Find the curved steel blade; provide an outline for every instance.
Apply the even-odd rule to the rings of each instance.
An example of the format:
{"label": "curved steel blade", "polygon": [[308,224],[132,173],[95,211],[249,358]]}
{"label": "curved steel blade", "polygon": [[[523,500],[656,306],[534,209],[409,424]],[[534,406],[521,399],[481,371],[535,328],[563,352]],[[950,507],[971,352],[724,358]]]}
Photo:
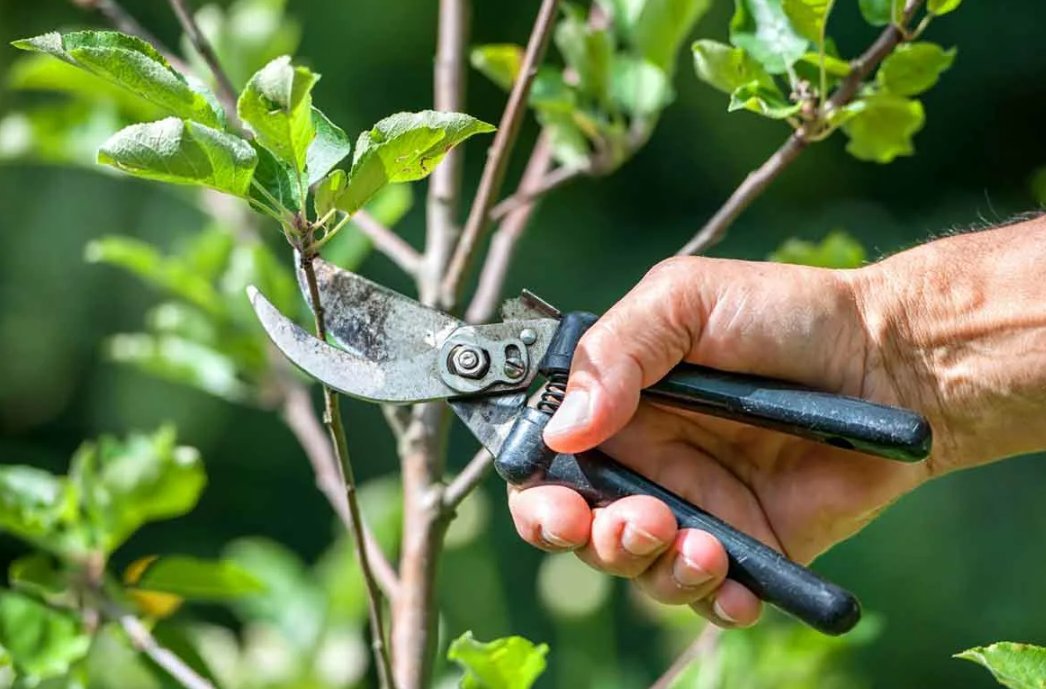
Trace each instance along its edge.
{"label": "curved steel blade", "polygon": [[[393,352],[401,343],[383,340],[381,335],[356,341],[370,344],[363,351],[341,350],[322,341],[304,330],[287,318],[252,285],[248,290],[248,295],[261,324],[277,347],[296,365],[313,377],[344,394],[369,401],[398,404],[445,398],[459,394],[443,383],[434,367],[435,361],[434,352],[442,344],[437,341],[417,347],[420,352],[407,358],[397,358]],[[390,327],[395,327],[395,315],[386,318]],[[381,358],[374,358],[370,353],[381,352]]]}

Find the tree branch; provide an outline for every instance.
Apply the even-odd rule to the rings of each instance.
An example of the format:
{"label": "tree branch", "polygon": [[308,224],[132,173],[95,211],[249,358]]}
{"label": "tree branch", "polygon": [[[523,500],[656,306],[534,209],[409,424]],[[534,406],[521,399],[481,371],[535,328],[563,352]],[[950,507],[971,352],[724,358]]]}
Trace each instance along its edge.
{"label": "tree branch", "polygon": [[[689,255],[703,253],[722,240],[730,226],[737,218],[799,155],[809,142],[805,128],[799,128],[786,141],[764,164],[748,175],[727,201],[699,231],[678,251],[676,255]],[[900,25],[889,25],[862,55],[851,63],[851,71],[825,104],[824,112],[832,112],[850,103],[862,83],[886,56],[909,35],[906,27],[925,0],[907,0]]]}
{"label": "tree branch", "polygon": [[447,486],[443,493],[443,509],[448,513],[453,512],[462,501],[486,478],[493,466],[493,456],[484,448],[480,448],[464,468]]}
{"label": "tree branch", "polygon": [[510,211],[494,235],[482,268],[477,288],[466,311],[466,320],[471,323],[487,322],[496,310],[517,243],[525,230],[536,206],[538,196],[549,189],[537,192],[555,172],[548,174],[548,169],[552,163],[552,148],[548,134],[543,130],[534,147],[516,193],[509,200],[517,198],[525,199],[515,209]]}
{"label": "tree branch", "polygon": [[535,201],[546,194],[562,187],[585,174],[585,170],[577,167],[568,167],[562,166],[552,170],[525,190],[521,187],[511,196],[497,203],[490,212],[491,221],[496,222],[514,211]]}
{"label": "tree branch", "polygon": [[543,0],[526,49],[519,76],[513,85],[493,143],[488,153],[487,161],[463,231],[443,280],[441,291],[443,304],[449,308],[455,303],[463,278],[481,237],[489,222],[489,213],[501,189],[510,153],[517,138],[529,93],[539,65],[543,58],[555,19],[559,0]]}
{"label": "tree branch", "polygon": [[157,49],[172,66],[179,71],[187,73],[191,71],[187,64],[175,54],[164,46],[154,35],[145,28],[115,0],[70,0],[73,4],[84,9],[98,12],[115,28],[123,33],[135,36],[147,42]]}
{"label": "tree branch", "polygon": [[384,254],[406,273],[411,276],[417,276],[422,262],[422,257],[411,245],[390,229],[364,210],[359,210],[353,215],[352,219],[363,234],[371,240],[377,250]]}
{"label": "tree branch", "polygon": [[226,112],[227,119],[237,128],[242,128],[237,113],[237,93],[228,76],[222,67],[210,42],[200,29],[184,0],[168,0],[171,6],[188,38],[201,57],[208,66],[215,80],[217,89],[217,96]]}
{"label": "tree branch", "polygon": [[114,607],[107,611],[107,616],[118,621],[130,640],[134,648],[147,656],[186,689],[216,689],[212,683],[200,675],[177,655],[160,644],[145,625],[139,619],[128,613]]}
{"label": "tree branch", "polygon": [[[372,630],[372,649],[376,664],[380,686],[384,689],[395,689],[389,658],[386,648],[381,606],[381,598],[370,564],[361,514],[359,507],[354,476],[340,414],[339,396],[330,388],[323,384],[325,407],[324,422],[328,430],[332,446],[338,459],[344,481],[344,491],[349,510],[350,522],[353,532],[353,544],[366,587],[368,604],[368,614]],[[320,301],[317,280],[311,255],[301,251],[300,265],[307,283],[311,305],[314,315],[316,335],[320,341],[326,341],[327,337],[324,310]]]}
{"label": "tree branch", "polygon": [[660,678],[651,685],[650,689],[670,689],[679,676],[692,664],[709,658],[716,651],[722,630],[708,622],[695,639],[676,659]]}

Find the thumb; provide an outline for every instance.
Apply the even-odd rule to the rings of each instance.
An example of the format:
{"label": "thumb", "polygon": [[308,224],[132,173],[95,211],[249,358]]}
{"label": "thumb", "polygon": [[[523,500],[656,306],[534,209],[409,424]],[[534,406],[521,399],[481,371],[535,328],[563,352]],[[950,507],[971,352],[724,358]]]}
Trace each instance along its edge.
{"label": "thumb", "polygon": [[557,452],[579,452],[598,445],[622,429],[637,410],[641,390],[662,378],[690,352],[706,319],[707,312],[703,305],[715,301],[702,296],[704,280],[695,259],[669,259],[651,270],[642,281],[593,325],[580,341],[575,351],[565,399],[544,430],[544,441]]}

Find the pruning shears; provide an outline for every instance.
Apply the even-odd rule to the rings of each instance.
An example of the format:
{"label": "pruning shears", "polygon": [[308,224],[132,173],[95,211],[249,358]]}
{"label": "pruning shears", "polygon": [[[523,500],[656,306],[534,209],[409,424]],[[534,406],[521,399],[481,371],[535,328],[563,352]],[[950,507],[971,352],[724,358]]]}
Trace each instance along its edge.
{"label": "pruning shears", "polygon": [[[579,492],[594,507],[632,494],[656,496],[671,508],[681,527],[705,530],[721,540],[729,557],[728,575],[763,599],[828,635],[848,632],[860,619],[860,606],[854,595],[596,450],[575,454],[558,454],[543,443],[542,431],[563,398],[576,344],[597,316],[580,312],[562,313],[528,291],[504,304],[500,323],[472,325],[317,258],[313,262],[320,302],[334,346],[311,335],[282,314],[255,287],[247,288],[255,312],[275,345],[300,369],[339,392],[374,403],[399,404],[444,400],[494,458],[495,470],[509,483],[523,487],[544,484],[565,485]],[[931,430],[926,420],[912,411],[822,392],[779,381],[681,364],[643,394],[650,401],[763,427],[839,447],[900,461],[917,462],[930,454]],[[539,376],[545,381],[536,405],[528,406],[528,390]],[[299,279],[307,300],[309,292],[299,268]]]}

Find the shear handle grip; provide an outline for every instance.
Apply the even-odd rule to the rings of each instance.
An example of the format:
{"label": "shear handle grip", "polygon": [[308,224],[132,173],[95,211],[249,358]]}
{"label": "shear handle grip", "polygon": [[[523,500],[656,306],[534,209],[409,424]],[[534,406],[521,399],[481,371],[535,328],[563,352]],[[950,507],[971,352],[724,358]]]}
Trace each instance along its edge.
{"label": "shear handle grip", "polygon": [[932,435],[929,424],[922,416],[910,410],[872,403],[861,399],[821,392],[773,379],[724,372],[690,364],[680,364],[660,381],[644,391],[644,396],[652,401],[782,432],[835,446],[902,461],[913,462],[926,458],[930,452]]}
{"label": "shear handle grip", "polygon": [[558,455],[536,483],[564,485],[578,491],[594,506],[607,504],[626,496],[640,494],[650,495],[664,502],[674,514],[680,527],[704,530],[715,536],[723,545],[729,557],[728,577],[744,585],[761,599],[794,616],[823,633],[837,635],[849,631],[860,619],[860,605],[853,595],[759,541],[739,531],[672,492],[629,469],[597,450],[592,450],[576,455]]}

